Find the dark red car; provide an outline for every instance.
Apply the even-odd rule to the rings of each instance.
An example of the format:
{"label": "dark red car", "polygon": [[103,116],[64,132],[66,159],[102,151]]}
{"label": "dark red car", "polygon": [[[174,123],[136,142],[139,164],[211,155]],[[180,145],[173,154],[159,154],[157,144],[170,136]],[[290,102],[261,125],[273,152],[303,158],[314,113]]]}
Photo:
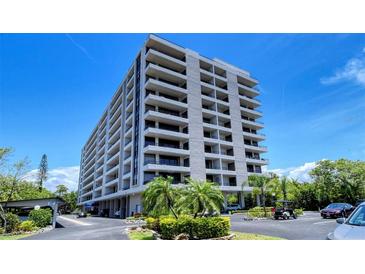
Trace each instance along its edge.
{"label": "dark red car", "polygon": [[321,210],[321,216],[324,218],[338,218],[345,217],[345,218],[349,216],[355,208],[350,204],[346,203],[332,203],[325,208]]}

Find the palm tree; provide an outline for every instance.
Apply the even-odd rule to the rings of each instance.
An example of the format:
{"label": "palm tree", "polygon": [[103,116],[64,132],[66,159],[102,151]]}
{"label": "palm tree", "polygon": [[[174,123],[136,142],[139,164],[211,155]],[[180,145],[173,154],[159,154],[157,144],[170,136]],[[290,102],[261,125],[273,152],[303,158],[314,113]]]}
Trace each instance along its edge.
{"label": "palm tree", "polygon": [[277,178],[276,174],[270,173],[267,175],[249,175],[248,180],[249,186],[254,187],[254,191],[256,191],[260,193],[262,206],[263,206],[265,218],[267,216],[266,207],[266,195],[272,186],[272,184]]}
{"label": "palm tree", "polygon": [[207,212],[220,212],[222,206],[224,202],[224,197],[222,192],[216,184],[208,181],[204,181],[194,180],[190,178],[186,180],[187,182],[187,186],[184,190],[183,194],[180,201],[180,209],[187,209],[190,213],[194,214],[194,219],[199,215],[203,215]]}
{"label": "palm tree", "polygon": [[174,206],[179,196],[179,189],[172,186],[173,177],[166,177],[168,178],[160,177],[156,177],[149,183],[147,188],[143,194],[143,199],[144,209],[148,212],[152,212],[158,215],[162,215],[170,211],[174,216],[177,220],[178,217],[174,208]]}
{"label": "palm tree", "polygon": [[286,200],[287,200],[287,193],[288,185],[290,181],[286,176],[282,176],[284,177],[280,178],[280,185],[281,191],[283,195],[283,199]]}

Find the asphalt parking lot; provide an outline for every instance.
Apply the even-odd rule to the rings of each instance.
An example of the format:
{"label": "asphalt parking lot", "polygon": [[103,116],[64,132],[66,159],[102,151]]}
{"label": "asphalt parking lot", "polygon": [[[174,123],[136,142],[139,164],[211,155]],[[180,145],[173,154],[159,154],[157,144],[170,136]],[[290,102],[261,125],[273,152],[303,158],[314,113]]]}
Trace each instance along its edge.
{"label": "asphalt parking lot", "polygon": [[57,222],[59,227],[47,232],[42,233],[34,235],[29,237],[23,238],[23,240],[128,240],[128,236],[124,232],[124,228],[128,226],[123,220],[119,219],[104,218],[98,217],[78,218],[73,215],[65,215],[57,217]]}
{"label": "asphalt parking lot", "polygon": [[235,214],[231,216],[231,227],[232,231],[261,234],[264,235],[279,237],[291,240],[325,240],[328,233],[333,232],[337,224],[335,219],[323,219],[318,212],[305,212],[303,216],[298,217],[298,219],[282,220],[260,220],[244,221],[244,215],[240,214]]}
{"label": "asphalt parking lot", "polygon": [[[239,214],[230,215],[231,221],[231,227],[232,231],[251,233],[280,237],[291,240],[322,240],[326,239],[327,234],[333,231],[337,225],[335,219],[322,219],[318,212],[305,212],[304,216],[302,216],[295,220],[260,220],[244,221],[245,215]],[[124,220],[98,217],[78,218],[72,215],[58,216],[57,221],[59,227],[50,231],[23,238],[23,240],[128,240],[128,237],[123,230],[130,225],[126,224]]]}

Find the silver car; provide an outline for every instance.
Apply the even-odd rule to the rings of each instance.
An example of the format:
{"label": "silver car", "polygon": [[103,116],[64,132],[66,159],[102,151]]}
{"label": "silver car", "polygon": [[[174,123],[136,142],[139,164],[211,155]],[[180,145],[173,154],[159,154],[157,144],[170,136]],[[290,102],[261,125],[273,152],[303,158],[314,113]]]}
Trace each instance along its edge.
{"label": "silver car", "polygon": [[333,233],[328,234],[327,238],[331,240],[365,240],[365,202],[359,205],[349,217],[348,219],[342,218],[337,219],[337,223],[340,224]]}

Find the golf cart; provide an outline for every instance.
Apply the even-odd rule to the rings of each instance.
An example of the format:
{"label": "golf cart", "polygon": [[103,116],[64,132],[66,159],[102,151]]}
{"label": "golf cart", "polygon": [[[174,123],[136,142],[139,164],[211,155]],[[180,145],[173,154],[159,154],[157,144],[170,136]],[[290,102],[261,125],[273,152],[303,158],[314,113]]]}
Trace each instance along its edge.
{"label": "golf cart", "polygon": [[297,217],[292,206],[293,202],[285,200],[279,200],[276,202],[281,204],[281,205],[276,207],[275,209],[274,216],[275,220],[282,219],[286,220],[290,218],[291,217],[293,217],[293,219],[296,219]]}

